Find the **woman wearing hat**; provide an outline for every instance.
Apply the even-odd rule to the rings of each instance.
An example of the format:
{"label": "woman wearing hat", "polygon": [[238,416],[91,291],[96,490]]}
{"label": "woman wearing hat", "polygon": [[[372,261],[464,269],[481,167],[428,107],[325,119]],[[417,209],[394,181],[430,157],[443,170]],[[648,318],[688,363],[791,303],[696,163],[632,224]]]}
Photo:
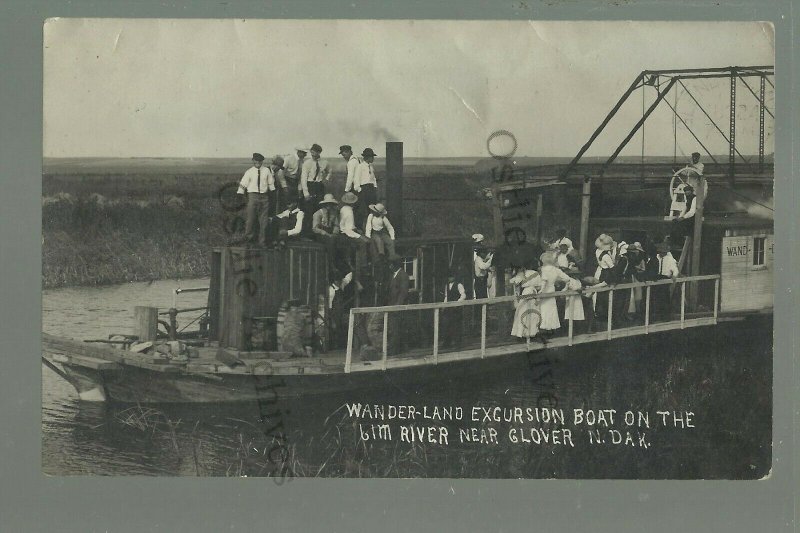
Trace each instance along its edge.
{"label": "woman wearing hat", "polygon": [[[541,277],[545,283],[541,293],[551,293],[556,292],[556,283],[564,283],[564,290],[579,290],[581,286],[580,282],[570,277],[559,268],[556,263],[556,257],[554,252],[545,252],[539,257],[542,264],[540,271]],[[540,329],[552,332],[560,328],[561,324],[558,315],[558,309],[556,297],[540,299],[539,305],[542,317]],[[583,307],[579,297],[569,297],[569,303],[565,308],[564,318],[569,319],[571,315],[573,320],[584,320]]]}
{"label": "woman wearing hat", "polygon": [[358,195],[359,201],[356,210],[356,222],[361,228],[365,224],[367,216],[369,215],[369,206],[377,203],[377,181],[373,165],[376,155],[372,148],[365,148],[362,153],[362,159],[356,168],[355,175],[353,181],[353,189]]}
{"label": "woman wearing hat", "polygon": [[371,239],[379,256],[390,257],[395,256],[395,232],[393,227],[387,216],[387,211],[383,203],[378,203],[369,206],[370,213],[367,218],[365,228],[365,236]]}
{"label": "woman wearing hat", "polygon": [[525,339],[528,343],[532,338],[538,338],[546,345],[546,341],[539,331],[541,320],[541,314],[538,300],[534,298],[524,298],[539,293],[546,283],[541,277],[538,272],[530,267],[518,269],[513,277],[509,280],[513,287],[516,299],[514,303],[515,313],[511,332],[512,336]]}

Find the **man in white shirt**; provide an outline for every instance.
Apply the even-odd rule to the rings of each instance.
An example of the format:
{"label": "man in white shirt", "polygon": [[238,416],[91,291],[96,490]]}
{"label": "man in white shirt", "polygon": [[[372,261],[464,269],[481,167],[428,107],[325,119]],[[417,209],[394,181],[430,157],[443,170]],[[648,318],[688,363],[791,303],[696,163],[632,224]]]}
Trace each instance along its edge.
{"label": "man in white shirt", "polygon": [[684,188],[685,202],[684,211],[677,217],[672,220],[672,225],[670,233],[670,244],[682,245],[685,237],[693,234],[694,224],[694,218],[696,211],[696,197],[694,193],[694,188],[687,184]]}
{"label": "man in white shirt", "polygon": [[266,245],[267,227],[269,220],[269,193],[276,190],[273,173],[270,168],[263,166],[264,156],[259,153],[254,153],[252,157],[253,166],[246,171],[241,179],[237,194],[247,194],[246,220],[244,240],[249,243],[255,239],[255,229],[257,223],[260,230],[258,236],[259,244]]}
{"label": "man in white shirt", "polygon": [[369,211],[369,206],[377,203],[377,180],[373,164],[376,155],[372,148],[365,148],[362,153],[362,160],[356,168],[353,181],[353,188],[358,195],[359,201],[356,208],[356,222],[361,228],[365,224]]}
{"label": "man in white shirt", "polygon": [[[672,255],[668,243],[659,243],[656,247],[657,255],[649,260],[645,270],[645,278],[651,280],[658,280],[671,279],[675,280],[680,274],[677,262]],[[669,320],[671,314],[672,304],[672,287],[668,285],[658,285],[651,288],[651,306],[655,320]]]}
{"label": "man in white shirt", "polygon": [[368,215],[365,227],[365,236],[371,239],[379,256],[390,257],[395,256],[395,231],[387,216],[387,211],[383,203],[378,203],[369,206],[370,214]]}
{"label": "man in white shirt", "polygon": [[704,169],[704,164],[700,160],[701,154],[695,151],[692,155],[692,162],[687,166],[686,177],[686,184],[692,187],[696,191],[700,190],[699,189],[700,184],[702,181],[703,187],[704,198],[707,198],[708,194],[708,181],[703,177]]}
{"label": "man in white shirt", "polygon": [[329,181],[330,177],[330,169],[327,160],[321,159],[322,146],[314,143],[310,148],[311,157],[304,161],[301,172],[300,187],[302,195],[301,206],[305,214],[307,222],[307,226],[304,230],[310,230],[311,217],[319,209],[319,202],[323,199],[325,192],[325,182]]}
{"label": "man in white shirt", "polygon": [[291,199],[297,199],[300,192],[300,182],[303,164],[306,160],[308,149],[304,147],[296,147],[295,154],[291,154],[284,157],[284,172],[287,184],[287,198],[284,203]]}
{"label": "man in white shirt", "polygon": [[[341,145],[339,153],[346,162],[346,166],[347,172],[344,191],[347,192],[355,190],[354,185],[356,170],[361,161],[359,157],[353,155],[352,147],[349,145]],[[356,190],[355,193],[360,192]]]}
{"label": "man in white shirt", "polygon": [[340,242],[347,247],[356,247],[356,251],[360,265],[365,265],[366,253],[366,249],[373,241],[360,233],[355,224],[355,218],[353,206],[358,202],[358,196],[352,192],[347,192],[341,197],[342,206],[339,213]]}

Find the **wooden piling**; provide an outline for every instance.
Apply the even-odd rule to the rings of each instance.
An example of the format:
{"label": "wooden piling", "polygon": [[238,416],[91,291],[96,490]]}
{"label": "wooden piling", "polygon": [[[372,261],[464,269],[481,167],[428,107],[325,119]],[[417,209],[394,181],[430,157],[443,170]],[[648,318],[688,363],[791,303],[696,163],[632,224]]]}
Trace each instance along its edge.
{"label": "wooden piling", "polygon": [[135,306],[134,313],[135,324],[133,334],[137,336],[140,342],[155,341],[157,332],[158,322],[158,308],[145,306]]}

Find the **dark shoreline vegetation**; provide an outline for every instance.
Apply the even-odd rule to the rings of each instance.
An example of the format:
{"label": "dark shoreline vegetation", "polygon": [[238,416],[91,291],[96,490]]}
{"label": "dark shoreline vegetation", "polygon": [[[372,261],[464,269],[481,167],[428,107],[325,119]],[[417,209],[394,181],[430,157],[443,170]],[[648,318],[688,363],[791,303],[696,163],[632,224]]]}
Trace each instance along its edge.
{"label": "dark shoreline vegetation", "polygon": [[212,200],[197,200],[185,203],[175,202],[171,204],[122,202],[104,203],[96,199],[59,200],[43,206],[42,282],[45,289],[78,285],[106,285],[126,282],[205,277],[209,275],[208,255],[212,247],[224,244],[220,210]]}

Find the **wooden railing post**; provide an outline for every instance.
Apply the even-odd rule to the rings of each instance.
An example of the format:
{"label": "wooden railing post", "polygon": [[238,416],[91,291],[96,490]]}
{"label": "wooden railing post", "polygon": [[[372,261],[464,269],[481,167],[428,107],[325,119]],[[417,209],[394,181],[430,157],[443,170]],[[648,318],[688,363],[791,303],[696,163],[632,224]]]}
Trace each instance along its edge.
{"label": "wooden railing post", "polygon": [[685,314],[686,292],[686,281],[681,281],[681,306],[680,317],[681,329],[684,329],[685,319]]}
{"label": "wooden railing post", "polygon": [[607,331],[607,338],[610,340],[612,337],[612,327],[613,309],[613,305],[614,289],[613,288],[608,291],[609,292],[608,303]]}
{"label": "wooden railing post", "polygon": [[720,278],[715,278],[714,293],[713,315],[715,323],[717,322],[719,309],[719,296]]}
{"label": "wooden railing post", "polygon": [[569,302],[571,297],[567,298],[568,303],[566,304],[570,311],[570,315],[568,321],[568,345],[571,346],[573,345],[573,334],[574,328],[573,321],[573,317],[572,315],[573,311],[571,308],[571,302]]}
{"label": "wooden railing post", "polygon": [[439,313],[440,309],[438,307],[434,309],[434,328],[433,349],[433,353],[434,363],[438,365],[438,353],[439,331]]}
{"label": "wooden railing post", "polygon": [[650,288],[649,284],[646,288],[645,309],[645,316],[644,320],[645,334],[649,333],[650,308],[651,286]]}
{"label": "wooden railing post", "polygon": [[347,346],[345,366],[345,373],[350,373],[351,369],[352,354],[354,331],[354,313],[351,308],[349,316],[348,331]]}
{"label": "wooden railing post", "polygon": [[383,321],[383,329],[382,352],[382,369],[386,370],[387,365],[388,349],[388,312],[384,312]]}
{"label": "wooden railing post", "polygon": [[483,304],[481,314],[481,358],[485,357],[486,349],[486,336],[487,314],[487,304]]}

